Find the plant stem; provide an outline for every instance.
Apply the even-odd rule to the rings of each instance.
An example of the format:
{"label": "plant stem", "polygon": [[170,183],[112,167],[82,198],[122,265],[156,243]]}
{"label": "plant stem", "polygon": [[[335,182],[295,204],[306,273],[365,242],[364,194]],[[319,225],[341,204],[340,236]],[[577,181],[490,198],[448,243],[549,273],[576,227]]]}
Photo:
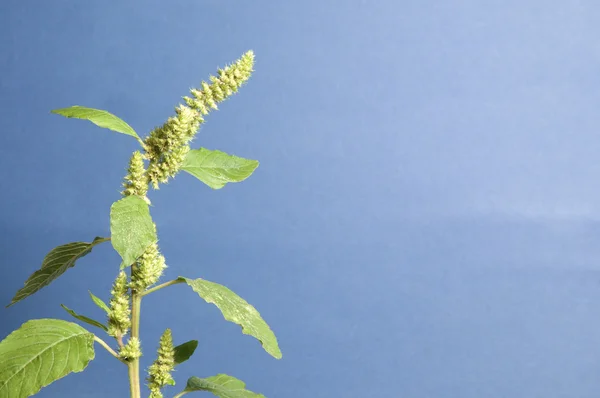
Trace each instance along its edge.
{"label": "plant stem", "polygon": [[181,392],[172,398],[179,398],[188,393],[186,392],[188,391],[183,391]]}
{"label": "plant stem", "polygon": [[144,296],[151,293],[168,286],[185,282],[182,280],[176,279],[161,284],[154,287],[145,291],[140,296]]}
{"label": "plant stem", "polygon": [[139,383],[139,373],[135,368],[133,364],[133,362],[129,362],[128,365],[128,371],[130,383],[130,394],[131,398],[141,398],[141,395]]}
{"label": "plant stem", "polygon": [[127,362],[121,359],[115,351],[104,341],[100,338],[98,336],[94,335],[94,340],[104,347],[108,352],[120,361],[126,364],[127,364]]}
{"label": "plant stem", "polygon": [[[141,398],[140,381],[140,362],[139,358],[135,358],[128,363],[129,369],[129,374],[131,398]],[[140,321],[140,311],[142,295],[134,292],[132,292],[131,297],[132,297],[131,318],[131,338],[137,338],[139,341],[140,333],[139,335]],[[132,275],[135,270],[135,264],[131,266]]]}

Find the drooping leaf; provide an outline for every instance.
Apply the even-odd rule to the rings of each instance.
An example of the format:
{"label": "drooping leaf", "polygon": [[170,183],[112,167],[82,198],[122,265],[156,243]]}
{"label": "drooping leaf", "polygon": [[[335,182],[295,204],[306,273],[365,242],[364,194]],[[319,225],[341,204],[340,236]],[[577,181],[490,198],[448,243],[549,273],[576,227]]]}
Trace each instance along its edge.
{"label": "drooping leaf", "polygon": [[118,117],[104,110],[95,109],[76,105],[70,107],[52,110],[51,113],[58,114],[66,117],[87,120],[97,125],[97,126],[105,128],[134,137],[141,143],[141,139],[131,126],[130,126],[124,121]]}
{"label": "drooping leaf", "polygon": [[142,255],[149,245],[157,241],[156,228],[151,217],[148,204],[140,197],[132,195],[124,198],[116,202],[111,206],[110,215],[111,241],[114,248],[122,258],[121,269],[133,264],[138,257]]}
{"label": "drooping leaf", "polygon": [[7,337],[0,343],[0,398],[25,398],[35,394],[43,387],[73,372],[82,372],[94,357],[94,335],[75,323],[54,319],[38,319],[28,321]]}
{"label": "drooping leaf", "polygon": [[96,296],[90,291],[89,292],[90,296],[93,301],[97,306],[103,310],[108,314],[110,311],[110,310],[106,303]]}
{"label": "drooping leaf", "polygon": [[245,383],[237,378],[224,374],[219,374],[216,376],[205,378],[192,377],[188,379],[184,392],[207,391],[212,393],[219,398],[265,398],[265,396],[261,394],[255,393],[249,390],[245,389]]}
{"label": "drooping leaf", "polygon": [[16,293],[8,307],[35,293],[63,274],[66,270],[75,265],[76,260],[90,253],[93,247],[110,239],[106,238],[96,237],[91,243],[85,242],[74,242],[59,246],[53,249],[47,254],[42,263],[41,268],[33,273],[27,280],[24,286]]}
{"label": "drooping leaf", "polygon": [[259,312],[251,305],[225,286],[199,278],[194,280],[182,277],[177,279],[187,284],[207,302],[216,305],[222,313],[225,319],[241,326],[243,333],[253,336],[260,341],[263,347],[269,354],[278,359],[282,357],[276,337],[268,325],[262,318]]}
{"label": "drooping leaf", "polygon": [[76,312],[62,304],[61,303],[61,307],[64,309],[71,315],[77,319],[84,322],[102,329],[106,331],[108,330],[106,326],[103,324],[86,316],[77,314]]}
{"label": "drooping leaf", "polygon": [[218,150],[212,150],[201,148],[197,150],[190,150],[187,155],[182,166],[182,169],[200,180],[213,189],[219,189],[231,182],[241,182],[250,176],[259,165],[259,161],[241,158]]}
{"label": "drooping leaf", "polygon": [[174,346],[175,355],[174,353],[175,364],[180,364],[188,360],[192,356],[196,349],[198,345],[198,340],[191,340],[175,347]]}

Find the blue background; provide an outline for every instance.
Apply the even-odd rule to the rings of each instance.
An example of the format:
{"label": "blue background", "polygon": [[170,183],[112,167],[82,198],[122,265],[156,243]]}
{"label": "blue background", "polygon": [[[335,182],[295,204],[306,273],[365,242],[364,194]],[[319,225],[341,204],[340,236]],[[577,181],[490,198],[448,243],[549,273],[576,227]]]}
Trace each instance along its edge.
{"label": "blue background", "polygon": [[[194,144],[258,160],[262,163],[250,180],[214,191],[184,173],[151,195],[161,246],[169,265],[165,280],[181,275],[224,283],[255,306],[277,334],[284,356],[280,362],[268,356],[258,344],[183,286],[171,287],[143,299],[142,340],[146,349],[145,368],[165,326],[172,327],[176,343],[196,338],[201,342],[194,358],[177,369],[178,386],[165,391],[171,398],[191,375],[232,374],[268,397],[408,397],[412,398],[597,397],[600,387],[600,111],[600,4],[596,1],[406,1],[390,0],[300,1],[158,0],[134,1],[4,1],[0,2],[0,259],[0,302],[7,303],[54,246],[109,235],[108,207],[119,198],[120,184],[136,141],[90,124],[50,114],[49,110],[78,104],[107,110],[121,117],[143,135],[163,122],[190,88],[252,48],[256,54],[256,71],[246,87],[209,116]],[[102,314],[87,297],[88,288],[105,300],[119,265],[119,256],[105,243],[50,286],[0,314],[0,335],[5,336],[30,318],[69,318],[59,303],[96,318]],[[127,372],[98,346],[96,358],[84,373],[71,375],[42,390],[40,397],[122,397],[128,395]]]}

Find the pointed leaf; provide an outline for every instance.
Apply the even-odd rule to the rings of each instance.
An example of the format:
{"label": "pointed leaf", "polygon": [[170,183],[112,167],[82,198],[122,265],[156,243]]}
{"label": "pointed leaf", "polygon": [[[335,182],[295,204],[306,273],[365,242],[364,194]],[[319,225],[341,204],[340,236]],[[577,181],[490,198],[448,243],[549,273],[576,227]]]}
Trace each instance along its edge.
{"label": "pointed leaf", "polygon": [[278,359],[282,357],[277,340],[267,323],[263,320],[259,313],[255,308],[225,286],[199,278],[194,280],[182,277],[177,279],[187,284],[206,301],[216,305],[222,313],[225,319],[241,326],[243,333],[253,336],[260,341],[263,347],[269,354]]}
{"label": "pointed leaf", "polygon": [[259,165],[259,161],[246,159],[232,155],[216,150],[210,150],[203,148],[196,150],[190,150],[187,155],[182,166],[183,170],[196,177],[213,189],[221,189],[226,183],[233,182],[241,182],[250,176]]}
{"label": "pointed leaf", "polygon": [[175,364],[180,364],[188,360],[192,356],[196,349],[198,345],[198,340],[191,340],[175,347],[174,349],[175,353],[174,356]]}
{"label": "pointed leaf", "polygon": [[61,307],[64,309],[71,315],[77,319],[84,322],[102,329],[106,332],[108,330],[106,326],[99,322],[83,315],[80,315],[76,313],[76,312],[62,304],[61,303]]}
{"label": "pointed leaf", "polygon": [[224,374],[219,374],[219,375],[206,378],[193,377],[189,378],[184,392],[203,391],[208,391],[220,398],[265,398],[265,396],[245,389],[245,383],[234,377]]}
{"label": "pointed leaf", "polygon": [[43,387],[73,372],[82,372],[94,357],[94,335],[75,323],[54,319],[38,319],[28,321],[7,337],[0,343],[0,398],[24,398],[36,394]]}
{"label": "pointed leaf", "polygon": [[33,294],[46,286],[65,272],[66,270],[75,265],[76,260],[90,253],[93,247],[110,239],[106,238],[96,237],[91,243],[83,242],[75,242],[59,246],[51,250],[43,260],[41,268],[32,274],[25,283],[25,286],[16,293],[8,307]]}
{"label": "pointed leaf", "polygon": [[138,257],[142,255],[149,245],[157,241],[156,229],[151,217],[148,204],[141,198],[137,196],[128,196],[116,202],[111,206],[110,215],[111,241],[113,246],[123,259],[121,268],[124,268],[134,263]]}
{"label": "pointed leaf", "polygon": [[91,298],[96,305],[103,310],[108,314],[110,311],[109,307],[99,298],[94,295],[90,290],[89,293],[89,294]]}
{"label": "pointed leaf", "polygon": [[118,117],[106,111],[97,109],[80,106],[75,106],[52,110],[51,113],[58,114],[70,118],[74,118],[87,120],[97,125],[97,126],[105,128],[134,137],[141,143],[141,139],[131,126],[130,126],[124,121]]}

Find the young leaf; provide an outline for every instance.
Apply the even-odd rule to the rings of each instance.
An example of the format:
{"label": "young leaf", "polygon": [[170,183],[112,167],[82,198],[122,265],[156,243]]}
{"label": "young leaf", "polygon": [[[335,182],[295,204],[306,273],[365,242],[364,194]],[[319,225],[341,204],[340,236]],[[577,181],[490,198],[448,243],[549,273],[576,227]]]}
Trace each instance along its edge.
{"label": "young leaf", "polygon": [[130,126],[124,121],[118,117],[106,111],[76,105],[71,107],[52,110],[51,113],[58,114],[70,118],[74,118],[88,120],[98,126],[131,136],[135,138],[141,143],[141,139],[131,126]]}
{"label": "young leaf", "polygon": [[110,311],[109,307],[99,298],[89,291],[90,296],[93,301],[97,306],[103,310],[108,314]]}
{"label": "young leaf", "polygon": [[198,340],[191,340],[189,341],[175,347],[174,346],[175,355],[174,353],[175,364],[180,364],[188,360],[192,356],[196,349],[198,345]]}
{"label": "young leaf", "polygon": [[77,319],[84,322],[102,329],[105,331],[108,331],[107,327],[101,323],[88,317],[81,315],[77,314],[76,312],[62,304],[61,303],[61,307],[64,309],[71,315]]}
{"label": "young leaf", "polygon": [[265,398],[265,396],[245,389],[245,383],[237,378],[224,374],[219,374],[216,376],[205,378],[192,377],[188,379],[186,387],[184,390],[185,393],[196,391],[207,391],[212,393],[219,398]]}
{"label": "young leaf", "polygon": [[213,189],[221,189],[226,183],[233,182],[241,182],[250,176],[259,165],[259,161],[246,159],[228,154],[224,152],[216,150],[210,150],[203,148],[196,150],[190,150],[187,155],[182,166],[183,170],[196,177]]}
{"label": "young leaf", "polygon": [[268,325],[262,318],[257,310],[243,299],[226,287],[219,284],[198,278],[194,280],[182,277],[177,279],[186,283],[207,302],[215,304],[222,313],[225,319],[241,326],[243,333],[253,336],[260,341],[264,349],[271,355],[277,359],[281,359],[282,355],[275,336]]}
{"label": "young leaf", "polygon": [[0,398],[24,398],[36,394],[43,387],[73,372],[82,372],[94,357],[94,335],[75,323],[54,319],[39,319],[28,321],[7,337],[0,343]]}
{"label": "young leaf", "polygon": [[134,263],[138,257],[142,255],[149,245],[157,241],[156,228],[150,215],[148,204],[141,198],[137,196],[128,196],[116,202],[111,207],[110,214],[111,241],[115,250],[119,253],[122,258],[121,268],[127,267]]}
{"label": "young leaf", "polygon": [[68,268],[73,267],[78,259],[90,253],[93,247],[110,239],[106,238],[96,237],[91,243],[83,242],[75,242],[59,246],[51,250],[43,260],[41,268],[32,274],[26,281],[24,286],[16,293],[8,307],[35,293],[46,286],[65,272]]}

